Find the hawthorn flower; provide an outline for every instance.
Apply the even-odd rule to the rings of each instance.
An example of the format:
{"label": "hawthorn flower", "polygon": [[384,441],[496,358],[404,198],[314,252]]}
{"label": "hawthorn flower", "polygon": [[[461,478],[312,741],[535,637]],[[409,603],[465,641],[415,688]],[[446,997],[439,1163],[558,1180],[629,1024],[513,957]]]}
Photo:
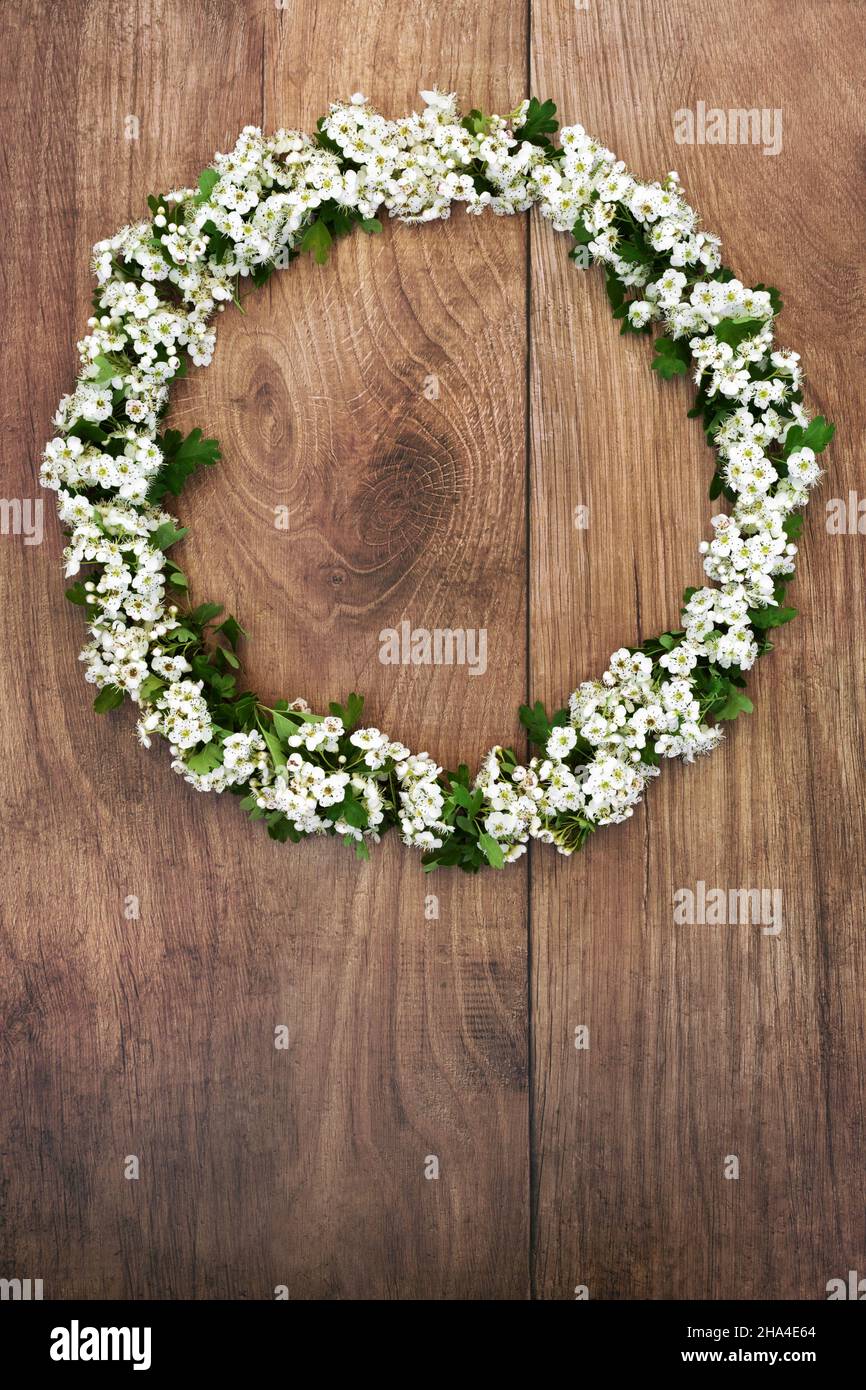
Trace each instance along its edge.
{"label": "hawthorn flower", "polygon": [[572,726],[562,726],[553,730],[546,746],[547,755],[560,761],[564,760],[572,750],[577,740],[577,734]]}
{"label": "hawthorn flower", "polygon": [[[716,746],[723,735],[712,719],[738,712],[740,677],[766,648],[757,611],[780,608],[780,593],[795,567],[797,512],[821,476],[817,455],[833,431],[803,409],[800,355],[774,345],[775,292],[750,287],[722,268],[720,239],[702,230],[674,172],[654,184],[638,180],[580,125],[562,127],[557,150],[547,137],[546,107],[526,99],[507,115],[462,117],[454,93],[422,91],[423,109],[393,121],[377,113],[361,92],[332,105],[316,138],[284,129],[269,137],[248,125],[228,153],[218,154],[197,188],[166,193],[149,220],[132,224],[94,246],[95,308],[78,348],[81,377],[59,406],[39,470],[42,485],[54,491],[67,537],[63,558],[69,577],[85,572],[70,592],[86,611],[90,637],[80,657],[101,709],[127,695],[140,706],[139,739],[168,741],[175,769],[198,791],[246,790],[244,802],[276,838],[338,833],[360,850],[394,824],[406,843],[455,863],[463,846],[474,868],[482,851],[493,862],[515,862],[533,838],[570,855],[593,828],[631,817],[661,757],[691,760]],[[170,601],[187,583],[168,552],[180,533],[164,504],[195,466],[216,461],[216,446],[195,431],[182,442],[159,430],[171,383],[188,365],[208,366],[216,347],[216,319],[243,283],[288,264],[303,249],[324,260],[335,229],[356,222],[373,232],[383,214],[410,224],[447,218],[456,203],[472,214],[510,215],[535,205],[553,228],[575,234],[588,256],[604,265],[617,315],[633,331],[659,324],[655,365],[663,376],[691,372],[709,408],[709,431],[717,452],[717,485],[731,506],[712,519],[712,535],[699,546],[708,585],[687,591],[678,629],[636,649],[616,650],[600,680],[585,682],[569,696],[567,722],[532,730],[543,753],[518,764],[507,749],[492,748],[470,787],[376,727],[357,728],[337,715],[315,716],[302,698],[268,712],[235,687],[232,624],[214,654],[201,610]]]}

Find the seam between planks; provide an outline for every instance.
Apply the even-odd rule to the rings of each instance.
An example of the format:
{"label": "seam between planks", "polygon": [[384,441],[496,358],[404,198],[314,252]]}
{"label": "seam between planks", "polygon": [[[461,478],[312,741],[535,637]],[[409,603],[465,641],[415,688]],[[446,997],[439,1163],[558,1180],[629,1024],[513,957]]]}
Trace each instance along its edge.
{"label": "seam between planks", "polygon": [[[532,600],[531,575],[532,412],[532,209],[527,213],[526,230],[525,317],[526,333],[525,455],[524,472],[525,506],[525,581],[526,585],[525,616],[526,625],[525,640],[526,704],[532,703],[531,626]],[[536,1180],[533,1134],[534,1126],[534,1075],[532,939],[532,845],[527,849],[526,893],[527,1095],[528,1199],[528,1294],[531,1302],[536,1298],[535,1264],[536,1226],[535,1198]],[[527,0],[526,21],[526,97],[531,94],[532,72],[532,0]]]}

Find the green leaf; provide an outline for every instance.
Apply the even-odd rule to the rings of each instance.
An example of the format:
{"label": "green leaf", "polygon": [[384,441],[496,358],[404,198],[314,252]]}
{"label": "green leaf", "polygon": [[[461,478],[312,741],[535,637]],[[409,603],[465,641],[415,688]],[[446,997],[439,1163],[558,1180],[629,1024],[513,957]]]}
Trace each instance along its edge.
{"label": "green leaf", "polygon": [[200,652],[193,655],[191,663],[196,676],[218,693],[222,697],[226,699],[233,697],[235,688],[235,680],[234,676],[222,673],[212,664],[206,653]]}
{"label": "green leaf", "polygon": [[92,598],[85,589],[84,585],[80,580],[65,591],[65,597],[72,603],[81,606],[87,606],[92,600]]}
{"label": "green leaf", "polygon": [[140,700],[143,702],[150,702],[163,690],[167,688],[167,683],[154,673],[150,673],[141,684],[139,691]]}
{"label": "green leaf", "polygon": [[505,861],[504,853],[501,846],[495,838],[485,832],[479,836],[478,843],[488,862],[493,868],[502,868]]}
{"label": "green leaf", "polygon": [[105,385],[115,377],[122,374],[121,368],[115,364],[104,354],[99,354],[94,359],[92,364],[98,368],[97,376],[88,378],[90,384]]}
{"label": "green leaf", "polygon": [[107,685],[101,689],[93,704],[94,711],[100,714],[107,712],[121,705],[125,697],[125,692],[114,685]]}
{"label": "green leaf", "polygon": [[723,424],[733,412],[733,407],[729,405],[715,410],[709,402],[705,414],[705,430],[708,438],[708,442],[712,442]]}
{"label": "green leaf", "polygon": [[223,752],[220,745],[210,741],[205,747],[197,751],[186,759],[187,766],[194,772],[198,774],[205,774],[222,764]]}
{"label": "green leaf", "polygon": [[165,551],[184,537],[188,533],[188,528],[175,528],[173,522],[168,521],[161,524],[150,536],[150,543],[153,548]]}
{"label": "green leaf", "polygon": [[352,792],[348,791],[342,803],[333,809],[336,813],[335,819],[343,819],[349,825],[357,829],[365,829],[368,824],[368,814],[364,806],[357,800]]}
{"label": "green leaf", "polygon": [[790,427],[786,435],[783,452],[785,458],[804,447],[811,448],[816,454],[824,450],[835,434],[835,426],[827,422],[821,415],[811,420],[806,428],[799,425],[794,425]]}
{"label": "green leaf", "polygon": [[327,227],[334,239],[349,233],[359,220],[350,213],[347,209],[331,201],[320,204],[318,211],[318,217]]}
{"label": "green leaf", "polygon": [[481,110],[474,108],[463,118],[462,123],[463,127],[476,136],[483,136],[489,133],[491,122],[491,118],[484,115]]}
{"label": "green leaf", "polygon": [[519,717],[521,722],[527,730],[531,741],[537,746],[544,747],[550,737],[551,727],[543,702],[537,701],[534,706],[521,706],[519,710]]}
{"label": "green leaf", "polygon": [[621,311],[627,311],[625,300],[625,289],[616,275],[610,268],[606,266],[605,273],[606,294],[614,311],[614,317],[621,317]]}
{"label": "green leaf", "polygon": [[188,615],[196,623],[203,626],[208,623],[223,611],[223,605],[213,602],[208,602],[200,605]]}
{"label": "green leaf", "polygon": [[690,355],[687,343],[683,340],[674,340],[664,336],[655,339],[654,346],[656,356],[652,363],[652,367],[663,379],[668,380],[677,375],[685,375],[688,370]]}
{"label": "green leaf", "polygon": [[473,810],[473,798],[468,789],[459,783],[452,782],[451,787],[451,794],[455,803],[469,810]]}
{"label": "green leaf", "polygon": [[201,428],[195,428],[184,439],[179,431],[169,430],[158,440],[163,452],[164,460],[151,485],[148,495],[151,501],[157,501],[168,493],[178,496],[188,478],[199,466],[213,466],[221,456],[218,441],[214,439],[203,439]]}
{"label": "green leaf", "polygon": [[742,713],[752,713],[754,707],[752,701],[733,684],[729,683],[726,692],[727,697],[719,708],[713,711],[717,721],[730,720],[737,718]]}
{"label": "green leaf", "polygon": [[381,233],[383,229],[381,221],[374,217],[372,218],[364,218],[360,219],[359,224],[362,230],[369,235]]}
{"label": "green leaf", "polygon": [[269,730],[263,728],[261,732],[265,742],[271,754],[272,759],[276,768],[279,769],[285,766],[287,761],[287,757],[276,734]]}
{"label": "green leaf", "polygon": [[791,621],[797,614],[797,610],[790,607],[771,606],[763,608],[749,610],[749,620],[752,627],[761,630],[777,627]]}
{"label": "green leaf", "polygon": [[215,439],[203,439],[201,430],[191,430],[184,440],[180,430],[168,430],[157,441],[163,451],[164,460],[147,493],[150,502],[156,502],[169,493],[176,498],[181,494],[186,481],[200,466],[212,467],[220,455],[220,446]]}
{"label": "green leaf", "polygon": [[633,241],[625,240],[618,243],[616,249],[617,255],[622,259],[633,264],[639,263],[644,264],[651,263],[655,258],[655,254],[652,249],[643,244]]}
{"label": "green leaf", "polygon": [[219,443],[214,439],[203,439],[201,428],[195,428],[183,439],[178,431],[167,431],[164,437],[165,445],[169,445],[169,437],[172,436],[170,452],[174,461],[193,462],[197,465],[212,466],[220,457]]}
{"label": "green leaf", "polygon": [[106,443],[109,438],[108,433],[98,427],[95,423],[79,418],[70,427],[66,432],[68,436],[74,436],[85,442],[100,444]]}
{"label": "green leaf", "polygon": [[558,122],[554,119],[557,108],[554,102],[549,99],[542,103],[534,97],[530,97],[523,125],[513,133],[516,139],[543,146],[551,144],[547,136],[559,130]]}
{"label": "green leaf", "polygon": [[200,204],[207,201],[211,196],[216,185],[219,181],[220,176],[216,169],[211,168],[207,168],[199,175],[198,184],[199,191],[195,199],[196,203]]}
{"label": "green leaf", "polygon": [[287,839],[297,840],[299,838],[285,815],[280,811],[267,816],[268,835],[274,840],[280,843],[285,843]]}
{"label": "green leaf", "polygon": [[337,702],[330,702],[329,707],[329,713],[342,720],[346,732],[350,732],[359,722],[364,706],[364,697],[352,692],[348,698],[345,707]]}
{"label": "green leaf", "polygon": [[835,425],[828,422],[820,415],[811,420],[805,431],[801,446],[811,448],[816,454],[822,452],[831,441],[835,433]]}
{"label": "green leaf", "polygon": [[229,643],[233,651],[237,649],[238,642],[241,636],[247,636],[246,632],[233,616],[229,615],[214,631],[222,634]]}
{"label": "green leaf", "polygon": [[282,740],[287,739],[297,733],[298,729],[298,725],[284,715],[275,711],[272,716],[274,728],[278,736]]}
{"label": "green leaf", "polygon": [[328,253],[333,239],[328,228],[322,220],[318,219],[308,226],[301,240],[300,245],[300,250],[311,252],[316,263],[323,266],[328,261]]}
{"label": "green leaf", "polygon": [[228,235],[219,231],[211,219],[203,224],[202,232],[208,237],[208,256],[214,258],[218,263],[222,263],[233,247],[233,243]]}
{"label": "green leaf", "polygon": [[735,349],[745,340],[754,336],[766,326],[767,320],[759,318],[727,318],[721,320],[712,330],[717,340],[726,344]]}

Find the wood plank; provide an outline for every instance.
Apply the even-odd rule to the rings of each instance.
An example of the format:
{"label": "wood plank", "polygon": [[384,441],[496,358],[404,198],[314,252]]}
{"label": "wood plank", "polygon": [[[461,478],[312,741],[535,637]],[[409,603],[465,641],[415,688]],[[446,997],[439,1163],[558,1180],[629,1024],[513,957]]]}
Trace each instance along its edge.
{"label": "wood plank", "polygon": [[[382,236],[343,243],[325,272],[307,260],[272,282],[258,318],[245,324],[261,375],[281,365],[292,441],[271,452],[252,535],[266,554],[276,605],[262,659],[281,691],[305,672],[304,692],[313,703],[351,688],[365,692],[372,720],[452,766],[462,757],[471,763],[512,728],[525,685],[525,527],[522,484],[525,408],[525,228],[517,222],[480,222],[457,214],[448,224],[420,228],[386,227]],[[313,1018],[299,1017],[295,1065],[312,1079],[296,1143],[318,1157],[314,1170],[301,1158],[286,1173],[294,1249],[289,1254],[292,1285],[308,1293],[413,1297],[519,1297],[525,1295],[528,1181],[525,980],[525,870],[491,884],[420,874],[416,857],[390,843],[365,876],[329,853],[327,872],[354,894],[347,929],[359,953],[325,1036]],[[295,6],[289,22],[275,13],[270,22],[266,125],[311,128],[330,101],[359,89],[394,116],[418,106],[418,89],[435,83],[483,103],[507,103],[522,86],[525,6],[510,0],[496,18],[458,4],[427,8],[390,2],[341,6],[338,42],[315,4]],[[379,633],[405,618],[419,626],[487,628],[490,655],[487,674],[476,679],[463,668],[387,667],[379,661]],[[295,922],[298,956],[284,976],[289,988],[306,979],[321,990],[322,907]],[[317,900],[324,866],[318,852],[293,869],[298,900]],[[263,524],[271,505],[291,507],[291,530],[278,534]],[[439,921],[422,918],[425,892],[439,896]],[[422,1176],[425,1154],[439,1155],[439,1182]],[[307,1249],[328,1251],[327,1269],[310,1268]],[[234,476],[250,472],[247,449]]]}
{"label": "wood plank", "polygon": [[[238,1100],[229,1083],[248,1004],[222,1011],[217,999],[252,998],[250,917],[232,920],[239,885],[254,881],[253,858],[230,860],[219,807],[209,808],[171,775],[165,757],[146,757],[136,744],[129,711],[99,723],[75,658],[85,636],[79,612],[63,602],[59,527],[47,499],[45,546],[24,551],[4,542],[3,559],[14,567],[9,631],[38,634],[25,662],[4,663],[4,763],[11,768],[16,819],[3,844],[15,887],[8,909],[12,967],[4,976],[4,1013],[15,1021],[9,1073],[15,1158],[5,1195],[4,1261],[43,1277],[46,1297],[182,1297],[249,1288],[252,1268],[260,1268],[265,1189],[254,1180],[263,1163],[241,1126],[249,1090]],[[92,292],[89,264],[92,242],[143,214],[147,193],[189,179],[248,118],[259,116],[263,26],[252,10],[215,3],[183,7],[156,1],[132,7],[107,4],[34,5],[7,15],[17,64],[6,118],[15,218],[7,372],[13,384],[3,422],[23,496],[36,491],[35,473],[57,400],[72,385]],[[250,1191],[248,1227],[235,1221],[238,1180]],[[123,1162],[132,1153],[141,1159],[141,1179],[126,1181]],[[126,898],[140,902],[139,921],[123,917]]]}
{"label": "wood plank", "polygon": [[[780,4],[594,4],[586,9],[550,0],[532,0],[532,91],[558,101],[568,121],[579,121],[648,178],[677,167],[690,197],[744,279],[781,285],[786,304],[781,336],[805,356],[810,405],[839,423],[823,496],[809,510],[795,599],[803,614],[753,680],[757,713],[736,726],[725,748],[699,767],[667,769],[632,823],[600,834],[577,862],[534,856],[531,904],[533,1063],[533,1289],[538,1298],[569,1298],[584,1284],[591,1298],[824,1298],[827,1279],[866,1264],[858,1156],[862,1141],[864,1020],[863,895],[849,858],[863,842],[862,798],[856,793],[864,738],[860,650],[864,641],[862,539],[826,536],[823,499],[855,488],[863,435],[853,365],[864,331],[849,298],[862,259],[843,171],[855,168],[860,119],[848,100],[863,44],[863,9],[843,2],[792,11]],[[694,425],[684,420],[687,390],[651,379],[645,344],[617,339],[596,272],[585,283],[567,261],[564,240],[535,225],[531,241],[532,316],[531,677],[536,695],[557,702],[580,680],[602,673],[610,650],[665,629],[676,617],[681,589],[700,575],[695,543],[707,531],[709,456]],[[786,926],[777,939],[753,927],[673,927],[672,893],[699,880],[713,886],[782,888]],[[708,105],[783,110],[782,154],[765,158],[758,147],[674,145],[673,112]],[[589,531],[575,532],[571,513],[578,502],[592,506]],[[740,1181],[722,1176],[727,1154],[739,1155]],[[590,1050],[574,1049],[574,1027],[590,1029]]]}
{"label": "wood plank", "polygon": [[[293,1297],[570,1298],[580,1283],[595,1297],[823,1297],[827,1279],[866,1265],[859,1186],[864,1064],[863,893],[855,863],[863,838],[863,537],[827,535],[822,501],[857,488],[864,427],[854,413],[860,255],[845,171],[857,167],[856,63],[863,46],[863,9],[837,0],[789,19],[779,1],[590,6],[532,0],[533,85],[650,177],[673,164],[742,276],[782,286],[784,340],[805,354],[810,403],[840,424],[823,496],[810,510],[795,601],[803,613],[755,678],[756,713],[707,764],[667,770],[632,824],[604,833],[576,860],[533,854],[529,996],[533,1042],[529,1135],[525,865],[475,882],[422,874],[412,854],[390,842],[360,871],[339,846],[276,847],[243,822],[233,801],[200,798],[134,744],[128,712],[97,721],[75,663],[82,623],[61,599],[59,531],[47,505],[43,546],[2,537],[8,632],[24,652],[2,666],[5,863],[0,1001],[6,1085],[0,1277],[44,1277],[46,1297],[268,1297],[283,1283]],[[597,273],[584,277],[566,261],[567,242],[534,219],[531,235],[531,671],[525,663],[525,219],[475,220],[456,215],[450,223],[341,244],[326,271],[304,261],[223,322],[215,365],[179,390],[174,419],[217,434],[226,455],[217,475],[193,484],[180,509],[192,532],[183,559],[198,595],[224,599],[252,631],[247,670],[263,695],[304,693],[314,704],[360,687],[376,722],[451,763],[517,737],[515,707],[526,692],[557,703],[619,645],[667,626],[698,567],[709,459],[681,386],[652,380],[645,344],[619,342]],[[133,6],[41,0],[2,18],[17,67],[2,102],[7,203],[3,490],[34,498],[36,464],[58,398],[69,387],[90,298],[89,246],[142,211],[146,192],[189,179],[247,123],[311,125],[329,99],[360,88],[391,114],[410,108],[421,85],[454,85],[470,102],[504,111],[525,92],[527,6],[353,0],[343,4],[144,0]],[[673,927],[672,891],[695,883],[782,888],[786,926],[777,939],[748,927]],[[418,625],[487,627],[489,672],[381,666],[377,634],[406,616]],[[673,144],[672,112],[698,102],[783,109],[783,152]],[[741,1180],[724,1183],[722,1162],[738,1154]],[[125,1155],[141,1157],[139,1182],[123,1179]],[[576,1025],[590,1026],[590,1052],[573,1049]],[[572,526],[577,504],[591,506],[589,531]],[[424,1180],[426,1155],[440,1157],[440,1181]],[[288,1052],[272,1047],[278,1023],[289,1026]],[[439,919],[424,919],[427,892],[438,894]],[[276,506],[289,507],[289,531],[273,527]]]}
{"label": "wood plank", "polygon": [[[524,867],[489,883],[423,876],[417,856],[391,842],[360,869],[340,844],[277,847],[241,817],[232,799],[202,798],[171,776],[166,757],[138,750],[127,714],[96,720],[74,658],[83,637],[78,613],[64,611],[54,518],[44,547],[2,546],[12,576],[8,631],[39,634],[28,662],[4,665],[5,749],[17,822],[4,843],[16,890],[7,906],[10,964],[2,984],[10,1050],[7,1090],[14,1096],[2,1275],[30,1269],[51,1297],[270,1297],[281,1284],[295,1297],[523,1297],[527,1291],[527,1091]],[[305,261],[223,324],[214,367],[178,392],[175,420],[219,436],[225,464],[179,506],[192,531],[183,556],[196,596],[223,599],[252,631],[248,671],[263,694],[304,693],[316,705],[358,687],[368,695],[370,718],[448,761],[475,760],[498,737],[512,737],[525,687],[524,423],[525,419],[525,225],[457,217],[446,227],[387,229],[380,239],[341,246],[327,272]],[[418,86],[452,84],[477,102],[510,106],[523,90],[526,36],[524,0],[508,0],[493,19],[459,3],[346,5],[185,4],[156,0],[129,8],[98,0],[10,16],[19,77],[5,113],[15,210],[5,438],[22,442],[14,477],[26,496],[57,399],[69,387],[90,297],[89,246],[143,210],[147,192],[189,180],[248,123],[309,125],[330,99],[363,87],[392,114],[411,108]],[[407,615],[418,625],[487,627],[491,641],[488,674],[381,666],[377,633]],[[124,1155],[141,1157],[140,1181],[123,1179]],[[291,506],[291,531],[275,530],[273,507]],[[289,1051],[274,1050],[274,1027],[289,1025]],[[424,919],[427,893],[439,895],[439,920]],[[139,117],[138,141],[123,140],[127,114]],[[127,894],[140,899],[139,920],[123,919]],[[423,1177],[428,1154],[439,1156],[440,1180]],[[431,373],[441,382],[438,400],[423,394]]]}

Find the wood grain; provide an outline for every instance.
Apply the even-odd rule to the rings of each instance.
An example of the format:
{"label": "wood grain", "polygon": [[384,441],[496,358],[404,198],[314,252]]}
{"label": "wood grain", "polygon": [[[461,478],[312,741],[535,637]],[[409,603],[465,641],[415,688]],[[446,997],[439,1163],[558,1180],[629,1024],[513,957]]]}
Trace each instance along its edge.
{"label": "wood grain", "polygon": [[[22,631],[51,630],[51,728],[15,776],[15,802],[34,808],[50,764],[51,828],[32,809],[12,848],[25,923],[11,933],[17,960],[4,989],[22,1041],[38,1030],[38,1044],[14,1051],[22,1099],[6,1226],[64,1296],[269,1297],[282,1284],[296,1297],[522,1297],[527,1291],[526,869],[489,883],[425,880],[416,859],[387,842],[367,869],[321,845],[296,856],[244,824],[233,801],[208,805],[135,747],[125,718],[97,725],[74,666],[81,630],[63,611],[56,566],[25,550],[34,583],[15,587]],[[193,538],[183,552],[195,594],[223,599],[250,629],[247,673],[264,695],[304,693],[316,705],[360,688],[373,718],[450,761],[483,752],[491,710],[514,711],[525,693],[525,224],[513,219],[488,228],[456,218],[453,225],[340,246],[327,273],[308,262],[222,323],[215,367],[177,392],[173,420],[202,424],[223,443],[222,475],[191,487],[182,507]],[[514,3],[507,31],[458,6],[434,23],[420,6],[340,6],[341,44],[318,6],[223,5],[71,6],[59,33],[44,14],[17,35],[33,54],[32,89],[48,108],[71,42],[99,55],[87,106],[66,83],[71,111],[45,127],[46,160],[62,164],[58,145],[76,139],[51,207],[54,243],[39,252],[43,276],[60,250],[65,264],[42,295],[59,320],[46,333],[57,360],[40,378],[34,357],[19,390],[39,393],[20,473],[26,493],[54,404],[72,375],[73,345],[86,315],[88,246],[138,212],[148,191],[190,180],[246,123],[311,125],[331,99],[362,87],[395,114],[408,109],[436,54],[438,79],[500,106],[524,86],[525,10]],[[379,663],[379,631],[405,615],[421,626],[487,625],[494,657],[482,681],[460,668],[386,668]],[[123,113],[139,113],[140,140],[123,142]],[[141,1181],[123,1180],[124,1155],[141,1155]],[[19,131],[18,190],[33,178]],[[16,242],[22,284],[30,251],[26,225]],[[140,922],[123,920],[125,895],[141,898]],[[439,400],[428,401],[422,388],[431,372],[440,378]],[[274,1027],[288,1025],[289,1051],[274,1050]],[[439,919],[425,919],[425,894],[439,896]],[[288,507],[291,529],[276,530],[274,507]],[[439,1157],[439,1181],[423,1176],[429,1154]],[[21,704],[18,740],[36,711]],[[46,686],[29,671],[24,696]],[[494,77],[473,84],[472,61]],[[392,82],[399,41],[403,85]]]}
{"label": "wood grain", "polygon": [[[809,511],[795,601],[803,613],[753,678],[756,713],[736,724],[723,752],[697,767],[667,768],[615,845],[600,835],[577,863],[533,856],[531,913],[533,1293],[563,1299],[579,1284],[594,1298],[822,1298],[828,1278],[866,1263],[861,1193],[855,1176],[863,1146],[864,976],[862,875],[853,870],[863,846],[863,549],[859,538],[827,536],[822,498]],[[675,167],[709,228],[722,234],[729,261],[744,280],[783,286],[782,339],[804,353],[810,405],[839,424],[824,494],[844,497],[857,483],[857,359],[862,357],[863,271],[846,204],[863,146],[847,97],[862,47],[863,9],[836,3],[792,11],[785,4],[592,4],[588,11],[540,0],[533,7],[532,90],[554,93],[579,120],[647,178]],[[651,379],[644,342],[617,339],[597,276],[580,283],[557,239],[532,228],[532,688],[551,700],[602,670],[609,651],[672,625],[684,585],[701,581],[694,540],[708,531],[707,452],[695,422],[684,421],[689,388]],[[782,889],[785,927],[777,938],[754,926],[673,926],[673,892],[701,881],[713,886]],[[770,158],[752,146],[674,146],[673,112],[709,106],[782,109],[783,151]],[[581,533],[570,524],[575,503],[591,503],[590,527]],[[574,1049],[576,1025],[589,1027],[589,1051]],[[739,1181],[724,1178],[725,1156],[739,1157]],[[809,92],[802,83],[803,55],[808,53]]]}
{"label": "wood grain", "polygon": [[[827,1279],[866,1265],[861,1195],[864,1034],[862,842],[864,538],[827,535],[820,501],[808,519],[796,600],[803,614],[755,678],[756,712],[705,765],[667,770],[634,818],[567,863],[546,850],[498,878],[423,877],[412,854],[387,841],[361,869],[336,844],[278,847],[244,823],[232,799],[201,798],[135,745],[129,712],[96,719],[76,665],[81,617],[61,601],[59,529],[47,505],[44,545],[0,537],[7,609],[2,734],[5,879],[0,1009],[5,1095],[0,1128],[0,1277],[43,1277],[47,1297],[268,1298],[283,1284],[294,1298],[568,1299],[584,1284],[593,1298],[823,1297]],[[566,242],[537,219],[467,219],[341,243],[325,271],[305,259],[220,323],[215,364],[177,389],[172,419],[220,438],[224,462],[183,496],[184,562],[197,596],[223,600],[250,631],[245,667],[260,693],[324,700],[362,689],[373,720],[450,764],[519,737],[515,708],[527,694],[557,703],[615,649],[670,623],[707,527],[709,459],[682,385],[653,380],[644,342],[620,342],[597,274],[572,267]],[[141,212],[147,192],[188,181],[248,123],[309,128],[330,100],[360,89],[394,115],[433,82],[489,109],[508,110],[531,84],[651,178],[673,164],[742,277],[783,287],[785,339],[805,354],[810,404],[839,423],[825,497],[856,490],[863,435],[855,408],[863,334],[862,240],[851,209],[862,153],[855,89],[864,10],[836,0],[798,12],[779,3],[530,0],[472,3],[178,0],[7,5],[3,50],[16,56],[2,96],[5,177],[4,492],[34,498],[37,463],[89,309],[89,246]],[[697,882],[782,888],[786,925],[777,938],[752,927],[673,927],[672,892]],[[783,109],[784,150],[674,145],[672,112],[698,102]],[[405,617],[418,625],[487,628],[489,670],[382,666],[377,635]],[[740,1181],[723,1180],[726,1154],[739,1155]],[[125,1156],[140,1157],[139,1181],[123,1178]],[[579,1024],[590,1027],[590,1051],[574,1049]],[[590,506],[588,530],[574,528],[576,505]],[[424,1179],[427,1155],[439,1157],[439,1181]],[[289,1049],[273,1048],[278,1024],[289,1027]]]}

